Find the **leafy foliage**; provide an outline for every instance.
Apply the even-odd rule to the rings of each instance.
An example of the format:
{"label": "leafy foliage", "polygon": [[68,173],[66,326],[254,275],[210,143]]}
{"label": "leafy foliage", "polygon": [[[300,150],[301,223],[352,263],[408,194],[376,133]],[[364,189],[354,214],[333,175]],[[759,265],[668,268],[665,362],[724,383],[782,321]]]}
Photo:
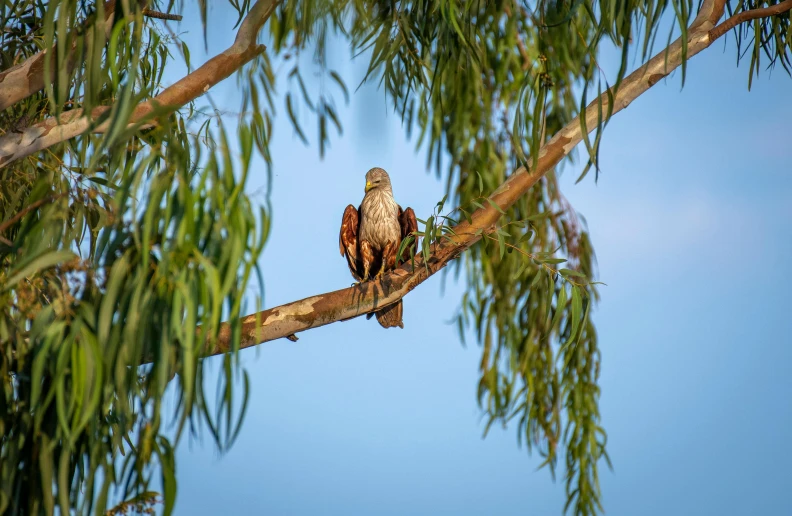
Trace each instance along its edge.
{"label": "leafy foliage", "polygon": [[[286,0],[269,20],[270,49],[238,73],[242,114],[234,135],[241,152],[233,156],[229,132],[218,119],[193,102],[176,112],[159,112],[158,124],[127,124],[136,105],[160,92],[164,69],[178,56],[191,68],[190,49],[160,21],[144,16],[144,7],[183,12],[186,4],[136,0],[109,2],[8,0],[0,5],[0,68],[4,71],[47,49],[42,69],[45,86],[0,112],[0,136],[20,132],[36,122],[102,106],[112,108],[91,124],[108,126],[102,134],[86,133],[0,168],[0,479],[0,511],[12,513],[99,512],[112,505],[111,498],[145,501],[154,472],[160,472],[165,513],[172,511],[176,488],[173,446],[163,431],[162,395],[168,383],[177,382],[176,435],[206,425],[220,447],[230,445],[238,431],[247,397],[246,381],[241,403],[231,384],[238,370],[234,353],[224,356],[217,403],[208,400],[201,356],[204,344],[218,335],[221,319],[229,319],[232,343],[239,343],[241,298],[268,235],[268,211],[255,209],[244,189],[254,151],[272,165],[269,143],[278,102],[304,142],[310,141],[295,115],[303,106],[316,115],[319,152],[330,142],[330,125],[341,135],[335,96],[351,94],[342,77],[326,66],[329,37],[345,38],[354,54],[370,60],[365,81],[378,81],[418,146],[427,148],[427,165],[446,181],[448,195],[424,223],[424,248],[453,235],[453,223],[464,219],[519,166],[535,164],[541,144],[577,114],[590,91],[610,86],[596,63],[603,42],[621,48],[622,60],[613,85],[619,86],[631,54],[645,59],[663,32],[661,20],[673,19],[670,31],[685,34],[696,6],[689,0],[470,1]],[[481,233],[482,241],[456,265],[468,285],[457,319],[461,337],[472,327],[482,350],[479,402],[491,425],[516,420],[520,438],[554,470],[562,453],[569,506],[578,515],[600,511],[598,463],[608,455],[598,409],[600,353],[591,310],[598,298],[594,252],[583,220],[561,194],[553,172],[506,213],[501,226]],[[749,79],[764,61],[790,71],[791,22],[787,12],[736,27],[740,56],[750,52]],[[320,72],[321,94],[312,97],[299,56],[310,50]],[[609,114],[604,111],[592,138],[585,137],[588,165],[598,173],[599,145]],[[273,61],[294,63],[287,71],[287,91],[278,97]],[[774,0],[729,2],[731,14],[771,6]],[[240,23],[253,2],[230,0]],[[205,29],[209,3],[201,0],[198,11]],[[444,216],[445,202],[461,207]],[[107,31],[102,22],[113,6]]]}
{"label": "leafy foliage", "polygon": [[[1,114],[5,122],[26,116],[34,120],[67,112],[73,108],[112,105],[109,130],[103,135],[85,135],[18,162],[0,171],[0,216],[4,230],[0,250],[0,342],[0,373],[4,392],[0,399],[0,512],[11,514],[51,513],[57,505],[62,513],[102,511],[111,501],[115,485],[122,500],[147,491],[154,472],[161,471],[165,511],[172,510],[175,494],[173,444],[163,435],[163,394],[170,381],[178,382],[179,397],[174,408],[178,438],[184,428],[207,424],[219,445],[229,446],[239,428],[240,415],[234,416],[233,355],[225,357],[222,391],[211,412],[200,357],[204,343],[217,335],[222,316],[235,321],[242,315],[241,299],[269,231],[266,211],[255,209],[243,190],[255,144],[265,148],[260,126],[241,122],[236,136],[242,155],[233,158],[223,126],[210,131],[206,122],[195,134],[188,129],[205,119],[200,113],[173,114],[153,129],[127,128],[125,121],[135,104],[155,94],[175,42],[143,17],[139,5],[127,20],[120,16],[107,41],[99,31],[83,31],[75,46],[82,61],[68,73],[67,53],[58,51],[54,86],[21,101]],[[19,2],[3,8],[2,25],[29,35],[3,39],[3,60],[6,65],[49,46],[56,34],[79,33],[94,16],[82,2]],[[239,324],[234,322],[230,331],[239,333]]]}

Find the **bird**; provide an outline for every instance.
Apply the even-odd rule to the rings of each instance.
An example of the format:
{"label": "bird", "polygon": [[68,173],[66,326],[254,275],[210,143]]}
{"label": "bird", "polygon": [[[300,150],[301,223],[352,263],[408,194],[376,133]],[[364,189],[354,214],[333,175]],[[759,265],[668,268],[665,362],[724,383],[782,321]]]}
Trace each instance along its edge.
{"label": "bird", "polygon": [[[403,240],[417,231],[417,220],[412,208],[403,209],[394,199],[390,177],[384,169],[375,166],[366,173],[365,195],[358,209],[350,204],[344,210],[339,238],[340,254],[346,258],[352,276],[359,282],[377,279],[407,260],[416,252],[417,236],[413,235],[413,239],[402,251],[400,259],[396,256]],[[400,301],[374,312],[378,322],[384,328],[398,327],[403,329],[403,303]],[[367,319],[373,315],[368,313]]]}

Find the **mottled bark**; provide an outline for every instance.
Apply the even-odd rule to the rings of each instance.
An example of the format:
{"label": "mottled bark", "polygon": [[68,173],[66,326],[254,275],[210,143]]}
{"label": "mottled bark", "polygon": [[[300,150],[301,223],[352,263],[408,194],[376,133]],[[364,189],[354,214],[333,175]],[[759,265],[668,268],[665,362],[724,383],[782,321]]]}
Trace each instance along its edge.
{"label": "mottled bark", "polygon": [[[156,123],[154,115],[160,116],[174,111],[207,92],[210,88],[226,78],[263,51],[265,47],[256,43],[256,38],[261,28],[281,0],[258,0],[245,17],[232,46],[174,84],[155,97],[135,107],[129,121],[130,127],[138,123],[142,128]],[[81,108],[64,113],[59,120],[52,118],[31,126],[21,132],[9,133],[0,138],[0,169],[14,161],[89,131],[101,133],[108,129],[109,121],[96,125],[96,121],[110,111],[110,106],[95,107],[88,115]]]}
{"label": "mottled bark", "polygon": [[[426,267],[422,255],[416,256],[415,268],[407,264],[386,275],[382,279],[296,301],[244,317],[241,321],[242,327],[240,349],[284,337],[296,340],[295,333],[372,312],[397,301],[445,266],[482,238],[482,234],[492,230],[504,211],[510,207],[582,141],[583,133],[580,118],[575,118],[540,149],[538,163],[532,171],[521,167],[488,197],[500,210],[488,205],[475,211],[471,217],[471,223],[463,222],[454,228],[456,234],[451,241],[434,245]],[[683,63],[683,42],[680,38],[623,80],[617,91],[610,90],[588,105],[584,113],[587,131],[592,131],[597,125],[598,113],[607,111],[609,94],[614,96],[613,114],[623,110],[634,100]],[[725,0],[706,0],[687,33],[687,58],[692,57],[710,45],[716,38],[711,34],[718,34],[715,24],[723,15]],[[221,354],[230,351],[231,335],[229,323],[224,323],[217,339],[208,345],[207,355]],[[723,25],[731,24],[734,17],[726,21]],[[743,13],[742,17],[750,20],[750,16]],[[788,0],[783,4],[792,4],[792,0]]]}

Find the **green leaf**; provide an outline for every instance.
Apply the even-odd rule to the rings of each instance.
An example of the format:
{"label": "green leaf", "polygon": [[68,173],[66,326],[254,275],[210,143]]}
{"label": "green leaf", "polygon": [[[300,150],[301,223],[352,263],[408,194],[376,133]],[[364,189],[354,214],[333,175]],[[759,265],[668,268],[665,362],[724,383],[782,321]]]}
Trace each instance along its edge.
{"label": "green leaf", "polygon": [[567,341],[562,346],[566,347],[576,339],[578,330],[581,322],[582,300],[579,287],[573,285],[572,288],[571,309],[570,318],[571,325],[570,334]]}
{"label": "green leaf", "polygon": [[559,290],[557,300],[556,307],[556,311],[552,320],[550,327],[551,332],[559,325],[564,313],[567,299],[567,294],[566,289],[562,283]]}
{"label": "green leaf", "polygon": [[307,139],[300,126],[295,116],[292,104],[291,94],[287,93],[286,96],[286,102],[287,112],[290,119],[294,128],[302,142],[307,145],[308,143]]}
{"label": "green leaf", "polygon": [[331,77],[342,90],[345,98],[345,102],[349,103],[349,93],[347,88],[344,82],[341,78],[335,71],[331,71],[330,74]]}
{"label": "green leaf", "polygon": [[448,196],[448,194],[446,194],[436,205],[436,210],[438,213],[443,211],[443,207]]}
{"label": "green leaf", "polygon": [[543,218],[544,218],[548,217],[551,213],[550,211],[546,211],[541,213],[535,214],[530,216],[525,219],[527,221],[534,222]]}
{"label": "green leaf", "polygon": [[75,254],[67,250],[53,250],[42,254],[30,261],[23,267],[12,274],[4,286],[6,291],[11,289],[21,280],[32,276],[44,270],[75,258]]}
{"label": "green leaf", "polygon": [[541,263],[554,265],[562,263],[564,263],[568,260],[564,258],[544,258],[535,260]]}
{"label": "green leaf", "polygon": [[188,72],[192,71],[191,70],[190,57],[190,53],[189,49],[187,45],[183,40],[181,43],[182,51],[187,68]]}
{"label": "green leaf", "polygon": [[490,205],[491,206],[501,214],[505,214],[505,211],[496,203],[491,199],[490,198],[486,198],[486,200]]}
{"label": "green leaf", "polygon": [[175,459],[172,447],[165,437],[161,438],[158,446],[162,478],[164,505],[164,514],[167,516],[171,514],[174,508],[177,491],[177,485],[175,471]]}
{"label": "green leaf", "polygon": [[520,238],[518,241],[518,243],[526,242],[531,239],[532,235],[533,237],[533,233],[531,230],[527,230]]}
{"label": "green leaf", "polygon": [[411,235],[407,235],[401,242],[397,252],[397,264],[402,263],[403,257],[403,252],[412,244],[415,239],[415,237]]}

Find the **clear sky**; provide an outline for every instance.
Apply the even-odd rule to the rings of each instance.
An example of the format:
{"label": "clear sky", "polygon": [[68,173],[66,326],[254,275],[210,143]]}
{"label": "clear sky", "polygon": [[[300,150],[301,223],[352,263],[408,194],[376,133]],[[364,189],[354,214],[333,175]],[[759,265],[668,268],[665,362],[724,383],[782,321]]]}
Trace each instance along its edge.
{"label": "clear sky", "polygon": [[[599,262],[602,299],[594,314],[603,355],[601,408],[614,470],[602,464],[601,481],[607,515],[792,515],[789,429],[792,424],[792,327],[787,279],[792,255],[792,178],[790,78],[782,71],[764,72],[747,92],[747,62],[737,69],[733,44],[718,43],[689,62],[686,86],[680,91],[679,73],[652,89],[611,121],[601,149],[601,177],[573,185],[579,166],[565,168],[564,193],[588,221]],[[180,445],[177,464],[179,487],[176,514],[399,515],[561,514],[565,488],[517,444],[515,428],[495,429],[482,440],[483,423],[475,399],[479,350],[472,339],[464,349],[450,320],[456,311],[463,287],[449,280],[443,293],[438,275],[405,297],[405,329],[386,330],[362,318],[301,333],[299,342],[277,341],[241,353],[252,382],[249,410],[238,440],[229,453],[219,456],[210,439]],[[352,280],[336,245],[343,207],[362,200],[365,171],[376,165],[390,172],[396,198],[423,218],[443,195],[443,183],[425,169],[425,154],[416,152],[377,88],[362,88],[347,107],[337,95],[345,135],[334,138],[324,161],[319,159],[314,118],[302,116],[312,146],[306,148],[295,136],[280,102],[274,141],[273,231],[261,261],[266,284],[266,307],[349,286]],[[230,45],[234,19],[223,1],[210,7],[209,56]],[[179,29],[191,45],[193,66],[205,60],[198,14],[189,12]],[[210,91],[214,103],[238,112],[240,95],[234,77]],[[354,89],[363,74],[359,67],[348,63],[348,50],[339,47],[334,64]],[[266,183],[261,161],[247,188],[252,193]],[[180,67],[171,68],[165,82],[180,77]],[[616,63],[607,53],[602,66]]]}

